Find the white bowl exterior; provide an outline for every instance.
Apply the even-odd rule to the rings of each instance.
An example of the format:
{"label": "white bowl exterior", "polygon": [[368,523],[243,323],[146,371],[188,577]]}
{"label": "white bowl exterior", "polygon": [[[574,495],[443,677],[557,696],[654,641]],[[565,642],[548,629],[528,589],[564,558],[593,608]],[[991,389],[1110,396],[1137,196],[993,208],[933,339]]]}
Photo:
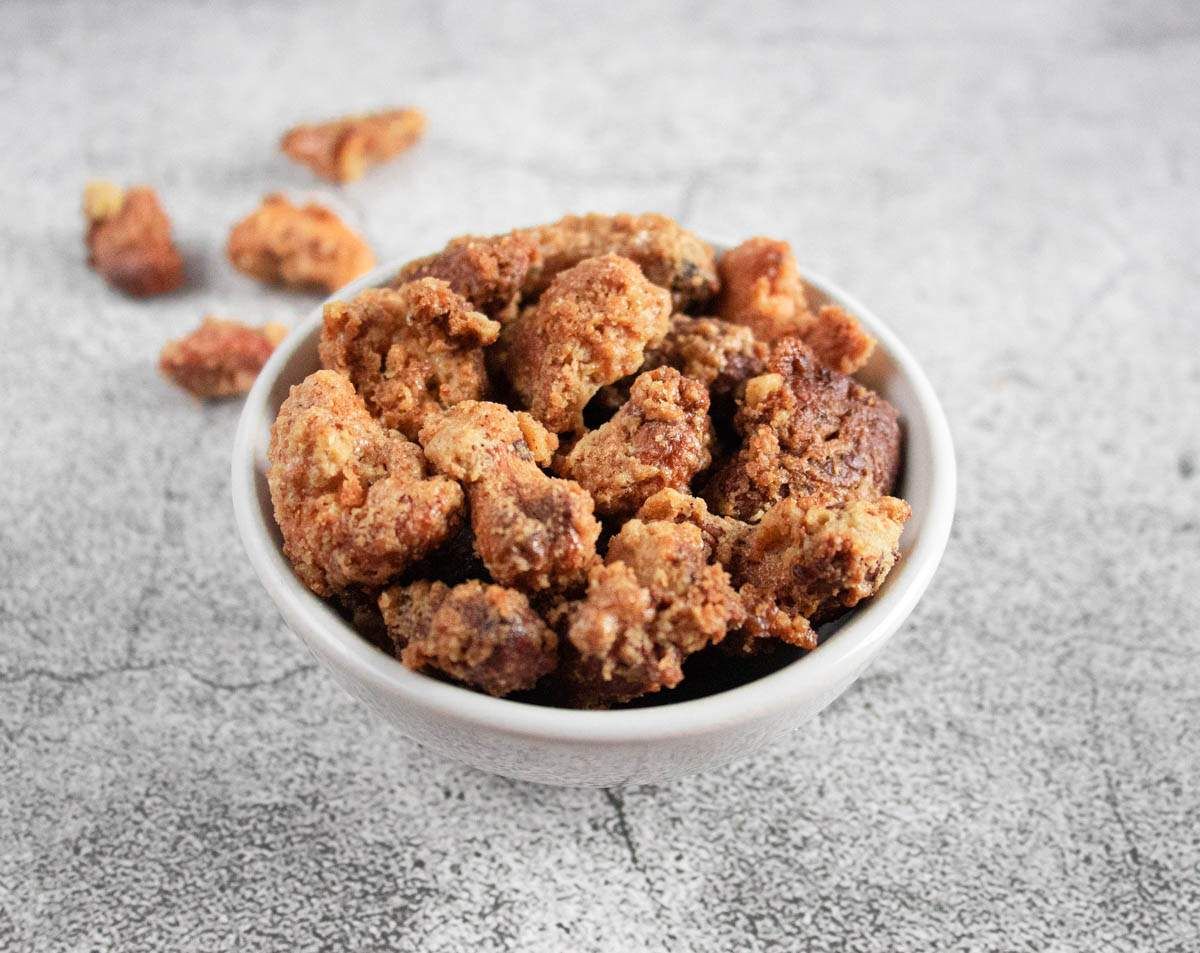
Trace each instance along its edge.
{"label": "white bowl exterior", "polygon": [[[815,716],[854,682],[908,615],[930,582],[947,542],[954,508],[956,472],[950,433],[935,393],[919,366],[890,330],[860,303],[817,275],[804,271],[805,281],[829,300],[845,306],[880,341],[874,358],[857,376],[878,391],[900,410],[905,435],[902,493],[914,512],[901,541],[902,558],[874,599],[855,610],[819,648],[778,671],[746,685],[701,699],[650,708],[613,711],[579,711],[545,707],[493,698],[410,671],[365,641],[328,605],[301,585],[282,553],[265,478],[270,426],[290,387],[318,367],[316,348],[322,317],[318,307],[275,351],[246,400],[232,451],[232,491],[237,525],[252,565],[288,625],[346,689],[415,741],[480,769],[524,780],[556,785],[601,786],[666,781],[754,753]],[[336,299],[385,283],[399,268],[398,263],[379,268],[338,292]]]}

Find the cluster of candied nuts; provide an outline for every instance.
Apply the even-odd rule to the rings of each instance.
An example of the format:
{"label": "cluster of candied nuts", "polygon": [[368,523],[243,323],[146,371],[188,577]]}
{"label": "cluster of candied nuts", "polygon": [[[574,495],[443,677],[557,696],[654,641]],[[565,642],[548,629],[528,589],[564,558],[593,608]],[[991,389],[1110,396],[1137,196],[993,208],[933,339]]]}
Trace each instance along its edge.
{"label": "cluster of candied nuts", "polygon": [[533,690],[557,704],[597,709],[679,685],[689,656],[719,651],[726,664],[785,644],[812,650],[818,626],[875,594],[895,563],[909,506],[891,495],[902,450],[897,411],[850,375],[866,363],[876,343],[845,310],[811,300],[787,243],[756,237],[721,255],[667,217],[650,215],[580,216],[492,237],[467,236],[402,268],[390,286],[327,305],[319,349],[323,368],[292,388],[271,430],[268,480],[286,555],[311,591],[336,601],[359,630],[409,665],[498,696]]}
{"label": "cluster of candied nuts", "polygon": [[[298,207],[279,194],[266,195],[259,208],[232,227],[226,250],[229,261],[239,271],[265,283],[330,293],[373,268],[376,258],[367,243],[332,211],[313,202]],[[97,181],[87,184],[83,202],[89,264],[115,288],[138,298],[174,291],[185,283],[184,261],[171,235],[171,223],[154,190],[144,186],[124,189],[110,182]],[[206,316],[197,330],[164,346],[158,366],[164,375],[199,398],[221,398],[245,393],[287,330],[273,323],[257,329],[237,321]],[[406,107],[296,127],[283,135],[281,151],[326,180],[342,184],[359,178],[368,167],[386,162],[414,145],[424,133],[425,119],[420,110]]]}

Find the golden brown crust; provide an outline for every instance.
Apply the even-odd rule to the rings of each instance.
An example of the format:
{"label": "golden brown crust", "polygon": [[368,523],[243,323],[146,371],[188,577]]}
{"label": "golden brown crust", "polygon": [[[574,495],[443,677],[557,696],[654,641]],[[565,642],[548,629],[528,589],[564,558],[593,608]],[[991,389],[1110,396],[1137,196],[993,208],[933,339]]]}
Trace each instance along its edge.
{"label": "golden brown crust", "polygon": [[900,461],[900,435],[897,412],[888,402],[850,378],[824,367],[802,340],[793,337],[776,343],[770,363],[771,372],[747,381],[735,424],[744,437],[742,448],[717,471],[704,494],[716,514],[757,522],[771,505],[788,496],[820,496],[833,500],[877,497],[891,491]]}
{"label": "golden brown crust", "polygon": [[367,168],[388,161],[413,146],[423,135],[426,124],[425,115],[418,109],[408,107],[355,115],[313,124],[302,124],[286,132],[280,143],[281,150],[295,161],[307,166],[317,175],[330,181],[343,183],[359,179]]}
{"label": "golden brown crust", "polygon": [[456,529],[462,517],[463,493],[459,485],[441,476],[428,476],[421,449],[394,431],[385,430],[372,418],[347,377],[322,369],[295,386],[282,405],[271,432],[268,477],[276,519],[284,539],[284,550],[302,581],[317,594],[325,596],[352,585],[377,586],[385,584],[449,537]]}
{"label": "golden brown crust", "polygon": [[769,355],[769,347],[754,337],[750,328],[711,317],[696,318],[676,314],[663,341],[647,353],[647,365],[652,366],[670,366],[709,388],[715,397],[730,394],[747,379],[762,373]]}
{"label": "golden brown crust", "polygon": [[396,429],[414,440],[428,417],[463,400],[476,400],[486,396],[488,381],[482,348],[495,341],[501,326],[475,311],[443,281],[427,277],[389,289],[368,289],[349,301],[337,301],[326,304],[319,351],[323,366],[349,376],[369,409],[385,427]]}
{"label": "golden brown crust", "polygon": [[774,637],[810,649],[817,643],[808,622],[819,623],[875,594],[899,557],[899,538],[912,510],[905,501],[887,496],[869,500],[858,499],[830,504],[815,499],[791,498],[779,502],[746,536],[737,553],[732,575],[748,612],[745,633],[750,640]]}
{"label": "golden brown crust", "polygon": [[384,590],[378,602],[401,662],[413,670],[434,669],[496,697],[531,688],[557,666],[557,636],[532,609],[526,597],[515,590],[472,580],[450,588],[439,582],[421,581]]}
{"label": "golden brown crust", "polygon": [[589,258],[610,254],[620,255],[636,263],[650,282],[671,292],[675,306],[680,310],[709,301],[719,288],[712,248],[668,217],[652,213],[633,215],[625,213],[610,215],[593,213],[580,216],[569,215],[553,223],[522,230],[537,242],[542,260],[541,266],[530,271],[525,291],[534,295],[546,288],[557,274]]}
{"label": "golden brown crust", "polygon": [[728,630],[740,624],[744,612],[723,567],[710,563],[710,552],[698,527],[687,523],[647,522],[631,519],[611,541],[605,566],[593,569],[586,598],[573,609],[568,632],[569,649],[562,674],[572,702],[582,707],[604,707],[677,685],[683,676],[682,663],[687,656],[723,639]]}
{"label": "golden brown crust", "polygon": [[176,290],[184,281],[183,260],[172,239],[170,221],[152,188],[136,187],[125,190],[108,181],[94,181],[87,184],[84,195],[84,209],[89,265],[100,274],[114,287],[132,296],[147,297]]}
{"label": "golden brown crust", "polygon": [[759,340],[769,342],[801,332],[808,322],[808,308],[804,289],[790,246],[785,242],[756,236],[723,253],[718,262],[721,286],[717,307],[718,314],[727,321],[748,326]]}
{"label": "golden brown crust", "polygon": [[427,634],[434,615],[450,591],[450,587],[438,580],[421,579],[408,584],[389,586],[377,595],[377,607],[397,657],[402,653],[412,639],[422,637]]}
{"label": "golden brown crust", "polygon": [[574,481],[550,478],[537,465],[547,461],[557,441],[528,415],[514,413],[501,404],[467,401],[427,423],[419,436],[433,467],[467,485],[476,547],[490,574],[499,583],[532,592],[569,589],[581,584],[595,559],[600,526],[593,515],[593,499]]}
{"label": "golden brown crust", "polygon": [[527,413],[513,411],[501,404],[483,401],[467,401],[446,413],[429,420],[418,437],[431,463],[447,476],[464,484],[473,484],[489,478],[504,468],[520,464],[531,464],[534,470],[548,463],[557,445],[557,438]]}
{"label": "golden brown crust", "polygon": [[[673,367],[685,376],[700,382],[710,391],[714,406],[722,406],[744,381],[763,372],[769,353],[769,346],[755,338],[750,328],[711,317],[693,317],[675,313],[663,341],[647,348],[644,361],[639,373],[662,367]],[[627,378],[601,388],[592,405],[614,411],[627,401],[632,380]]]}
{"label": "golden brown crust", "polygon": [[353,231],[333,212],[312,202],[301,207],[294,206],[281,193],[265,196],[260,207],[232,228],[227,245],[227,255],[232,265],[244,273],[263,282],[333,292],[371,269],[375,263],[374,255],[363,239]]}
{"label": "golden brown crust", "polygon": [[159,360],[159,371],[176,384],[201,399],[223,398],[248,392],[262,367],[287,332],[286,326],[272,322],[258,329],[235,321],[206,316],[199,327],[180,339],[169,341],[162,349]]}
{"label": "golden brown crust", "polygon": [[801,337],[828,368],[850,375],[867,363],[877,343],[848,312],[838,306],[828,305],[812,310],[790,246],[785,242],[757,236],[724,253],[718,264],[723,288],[717,307],[723,319],[749,327],[760,341],[771,342],[793,335]]}
{"label": "golden brown crust", "polygon": [[588,259],[558,275],[536,305],[524,311],[516,321],[506,327],[502,341],[505,365],[511,383],[533,415],[552,431],[582,430],[582,410],[598,389],[636,371],[643,362],[645,348],[661,340],[667,329],[670,310],[669,294],[647,281],[633,261],[613,255]]}
{"label": "golden brown crust", "polygon": [[674,489],[665,489],[648,498],[637,513],[637,517],[644,521],[663,521],[679,523],[690,523],[700,529],[703,539],[712,559],[728,568],[734,565],[740,547],[752,526],[739,520],[720,516],[710,513],[704,500]]}
{"label": "golden brown crust", "polygon": [[641,519],[689,523],[699,528],[709,553],[728,569],[747,614],[729,648],[747,655],[762,650],[767,640],[777,639],[809,650],[817,645],[813,624],[827,620],[875,594],[898,558],[898,539],[911,512],[906,502],[890,497],[832,503],[815,498],[788,498],[773,506],[757,526],[709,513],[704,501],[670,489],[649,498],[638,514]]}
{"label": "golden brown crust", "polygon": [[877,341],[864,330],[858,320],[837,305],[825,305],[820,307],[802,332],[801,337],[825,366],[844,374],[851,374],[865,366],[874,352]]}
{"label": "golden brown crust", "polygon": [[633,384],[629,399],[610,421],[584,435],[556,465],[558,474],[575,480],[594,497],[597,512],[604,516],[630,516],[651,496],[663,488],[686,489],[693,477],[710,464],[711,428],[707,415],[709,400],[705,386],[665,366],[640,375]]}
{"label": "golden brown crust", "polygon": [[506,322],[515,317],[522,287],[530,270],[540,264],[540,254],[537,244],[527,235],[515,232],[491,237],[464,236],[451,240],[441,252],[410,262],[403,267],[392,282],[393,286],[419,278],[432,277],[446,281],[454,291],[466,298],[475,308],[491,317]]}

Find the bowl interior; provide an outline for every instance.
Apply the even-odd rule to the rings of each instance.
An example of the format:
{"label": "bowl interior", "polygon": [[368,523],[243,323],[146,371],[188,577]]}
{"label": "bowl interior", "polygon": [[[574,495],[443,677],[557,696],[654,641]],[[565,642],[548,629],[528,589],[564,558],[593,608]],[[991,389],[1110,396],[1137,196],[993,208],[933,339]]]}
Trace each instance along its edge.
{"label": "bowl interior", "polygon": [[[874,599],[821,629],[822,645],[808,654],[782,652],[728,673],[693,667],[679,689],[653,697],[650,710],[593,712],[553,709],[563,731],[571,720],[607,718],[615,728],[618,718],[662,718],[668,711],[681,720],[696,705],[736,706],[752,691],[757,705],[785,703],[790,692],[831,677],[848,685],[911,610],[930,579],[946,543],[954,504],[954,464],[949,432],[939,404],[923,372],[890,330],[860,303],[815,274],[801,270],[818,300],[840,304],[856,316],[880,342],[871,362],[855,376],[887,398],[900,411],[904,437],[900,480],[895,493],[908,501],[913,513],[901,539],[902,558]],[[292,628],[325,660],[336,657],[344,683],[360,676],[375,683],[386,682],[388,690],[416,692],[460,715],[466,706],[483,718],[508,717],[528,721],[517,709],[539,709],[521,700],[490,698],[409,670],[362,638],[330,605],[300,585],[281,551],[282,540],[274,519],[266,477],[270,427],[291,386],[319,368],[317,345],[322,317],[317,307],[276,351],[248,396],[234,447],[233,492],[238,522],[251,562]],[[399,267],[393,263],[368,274],[333,296],[343,298],[386,283]]]}

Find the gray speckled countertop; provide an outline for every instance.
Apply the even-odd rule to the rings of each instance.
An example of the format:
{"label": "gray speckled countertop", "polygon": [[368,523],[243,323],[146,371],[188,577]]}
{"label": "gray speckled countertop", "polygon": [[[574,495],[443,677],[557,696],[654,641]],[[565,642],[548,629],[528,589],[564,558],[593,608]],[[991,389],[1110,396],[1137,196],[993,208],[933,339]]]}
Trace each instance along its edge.
{"label": "gray speckled countertop", "polygon": [[[576,951],[1198,950],[1200,936],[1200,11],[1181,3],[857,4],[628,6],[249,3],[193,4],[4,3],[0,68],[0,390],[0,950]],[[222,262],[226,228],[272,187],[330,192],[274,151],[280,130],[299,119],[409,100],[429,110],[431,135],[419,150],[335,196],[384,259],[421,242],[552,218],[567,210],[660,209],[709,234],[789,236],[804,262],[867,300],[911,345],[942,395],[958,445],[961,493],[954,537],[933,588],[880,662],[818,721],[767,754],[673,785],[604,792],[527,787],[451,764],[397,736],[336,687],[283,626],[244,560],[229,510],[227,460],[238,404],[199,407],[155,376],[157,349],[208,312],[295,322],[312,300],[258,288]],[[186,292],[146,304],[119,298],[83,267],[78,206],[84,179],[97,175],[157,185],[174,220],[194,277]]]}

